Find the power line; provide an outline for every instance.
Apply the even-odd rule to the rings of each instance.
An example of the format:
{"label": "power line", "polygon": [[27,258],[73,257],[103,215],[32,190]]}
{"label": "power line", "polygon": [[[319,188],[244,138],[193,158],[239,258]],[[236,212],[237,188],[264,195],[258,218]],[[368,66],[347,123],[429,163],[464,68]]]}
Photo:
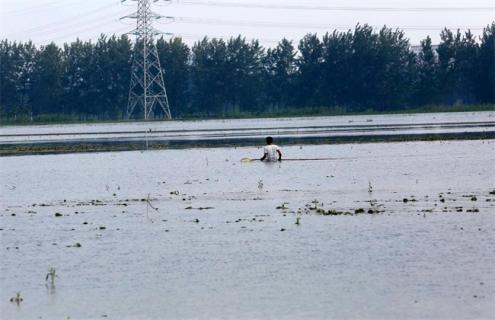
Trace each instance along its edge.
{"label": "power line", "polygon": [[[31,5],[28,7],[20,9],[3,12],[3,14],[11,16],[16,16],[25,14],[36,11],[44,7],[51,6],[61,3],[67,4],[67,0],[56,0],[54,1],[42,3],[38,3],[35,5]],[[87,0],[82,0],[75,3],[74,2],[69,4],[71,6],[79,4],[84,2]]]}
{"label": "power line", "polygon": [[[205,38],[208,38],[213,39],[211,38],[220,39],[227,39],[234,38],[241,35],[223,35],[199,34],[183,33],[180,33],[173,35],[177,38],[181,38],[195,40],[201,40]],[[278,43],[282,40],[280,39],[258,38],[242,37],[244,38],[251,41],[257,41],[265,43]]]}
{"label": "power line", "polygon": [[[355,28],[355,26],[345,25],[318,24],[310,23],[277,22],[269,21],[261,21],[231,20],[191,17],[175,17],[174,21],[180,24],[193,24],[216,25],[235,25],[245,27],[259,27],[282,28],[293,28],[318,29],[347,30]],[[390,28],[395,29],[399,29],[407,31],[428,31],[441,30],[445,28],[452,29],[460,29],[464,30],[468,29],[473,30],[483,30],[485,27],[475,26],[387,26]],[[379,26],[372,26],[375,28],[382,28],[383,24]]]}
{"label": "power line", "polygon": [[294,10],[304,10],[327,11],[360,11],[383,12],[409,12],[454,12],[477,11],[483,12],[488,11],[495,11],[495,6],[472,7],[374,7],[352,6],[334,6],[320,5],[316,6],[300,5],[290,5],[286,4],[282,5],[275,4],[253,3],[238,3],[230,2],[208,1],[184,0],[177,0],[177,4],[204,6],[229,7],[234,8],[252,8],[271,9]]}
{"label": "power line", "polygon": [[[77,25],[83,22],[86,23],[90,23],[95,20],[101,20],[106,19],[111,16],[107,15],[100,18],[99,14],[114,6],[114,4],[110,4],[85,12],[60,20],[46,24],[19,31],[14,32],[7,35],[8,37],[24,33],[36,34],[43,33],[51,33],[55,32],[59,30],[65,30],[73,25]],[[84,21],[96,13],[97,13],[97,16],[93,16],[91,20]],[[115,12],[110,15],[115,17]]]}
{"label": "power line", "polygon": [[[54,42],[58,42],[58,40],[68,39],[71,38],[70,42],[63,42],[69,44],[75,41],[76,40],[72,38],[73,36],[74,35],[69,35],[67,36],[65,35],[57,38],[53,38],[45,40],[38,41],[32,42],[37,46],[41,46],[49,44]],[[105,35],[115,35],[124,33],[127,29],[125,29],[122,27],[118,28],[114,28],[109,30],[108,31]],[[91,40],[94,36],[95,35],[89,35],[86,37],[79,37],[78,35],[77,39],[81,40],[88,39],[86,40]]]}
{"label": "power line", "polygon": [[[62,34],[55,37],[45,38],[44,40],[36,41],[37,44],[49,42],[53,42],[59,40],[66,39],[71,37],[78,36],[82,33],[91,31],[96,30],[101,31],[101,27],[108,26],[112,22],[106,21],[104,21],[97,24],[89,26],[83,26],[85,27],[79,29],[73,30],[69,33]],[[121,27],[119,30],[122,29]]]}

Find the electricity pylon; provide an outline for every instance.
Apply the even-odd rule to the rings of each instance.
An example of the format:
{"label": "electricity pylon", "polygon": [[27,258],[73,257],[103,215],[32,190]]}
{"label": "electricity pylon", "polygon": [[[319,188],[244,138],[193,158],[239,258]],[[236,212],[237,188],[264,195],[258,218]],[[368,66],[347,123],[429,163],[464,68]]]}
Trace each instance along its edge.
{"label": "electricity pylon", "polygon": [[163,78],[163,74],[156,46],[153,37],[163,33],[153,28],[152,23],[155,20],[169,17],[164,17],[155,13],[151,10],[151,1],[156,2],[159,0],[122,0],[122,2],[129,1],[137,1],[137,11],[133,14],[123,17],[122,19],[128,18],[137,20],[136,29],[128,33],[136,36],[136,41],[134,47],[134,51],[127,109],[127,118],[131,117],[137,108],[144,111],[144,121],[154,117],[154,110],[158,105],[163,112],[165,118],[172,119],[165,86]]}

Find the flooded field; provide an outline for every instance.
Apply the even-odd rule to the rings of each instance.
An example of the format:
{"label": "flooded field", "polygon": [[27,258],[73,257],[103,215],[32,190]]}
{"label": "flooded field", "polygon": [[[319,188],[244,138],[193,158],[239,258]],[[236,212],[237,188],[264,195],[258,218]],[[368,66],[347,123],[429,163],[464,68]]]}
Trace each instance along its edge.
{"label": "flooded field", "polygon": [[20,126],[9,126],[0,128],[0,155],[54,153],[163,149],[193,147],[227,146],[231,145],[242,146],[258,145],[260,139],[272,134],[285,144],[313,144],[398,141],[462,139],[495,139],[495,112],[460,112],[454,113],[410,114],[390,115],[372,115],[294,118],[185,121],[130,122],[114,123]]}
{"label": "flooded field", "polygon": [[452,141],[285,146],[282,151],[289,158],[336,157],[331,161],[284,162],[273,164],[239,162],[242,157],[260,157],[261,149],[253,147],[67,154],[0,158],[1,319],[196,319],[219,318],[323,319],[334,318],[376,319],[488,319],[495,315],[495,140]]}

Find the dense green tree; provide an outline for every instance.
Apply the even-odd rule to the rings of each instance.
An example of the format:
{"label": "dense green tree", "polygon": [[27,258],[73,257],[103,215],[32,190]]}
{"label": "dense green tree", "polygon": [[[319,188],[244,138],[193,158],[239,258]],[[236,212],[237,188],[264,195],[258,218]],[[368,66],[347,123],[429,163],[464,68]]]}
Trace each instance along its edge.
{"label": "dense green tree", "polygon": [[92,113],[97,114],[105,118],[110,118],[121,117],[125,114],[125,110],[128,97],[127,93],[129,88],[131,67],[131,58],[132,45],[128,38],[124,36],[117,38],[113,36],[107,39],[103,34],[95,45],[94,54],[94,63],[93,86],[91,103]]}
{"label": "dense green tree", "polygon": [[36,51],[35,47],[31,42],[23,43],[10,43],[6,40],[0,42],[0,113],[3,115],[8,115],[12,116],[20,114],[31,114],[31,92]]}
{"label": "dense green tree", "polygon": [[269,108],[272,111],[279,110],[279,108],[284,108],[293,104],[297,68],[296,63],[296,53],[295,48],[292,42],[284,38],[278,44],[275,48],[268,49],[263,62],[265,75],[264,80],[265,85],[263,99],[265,106]]}
{"label": "dense green tree", "polygon": [[262,64],[264,51],[259,44],[258,41],[246,42],[245,38],[238,37],[232,38],[227,42],[226,51],[225,71],[224,75],[225,81],[225,100],[223,106],[223,112],[238,112],[241,110],[256,111],[258,108],[260,90],[262,89],[262,80],[263,66]]}
{"label": "dense green tree", "polygon": [[316,34],[307,34],[300,42],[298,47],[300,55],[297,60],[298,72],[298,93],[297,102],[302,106],[308,106],[312,107],[316,106],[320,106],[322,101],[321,84],[322,77],[321,70],[323,59],[322,54],[323,50],[323,46],[320,40]]}
{"label": "dense green tree", "polygon": [[376,89],[378,85],[375,81],[382,65],[378,60],[378,35],[374,33],[372,27],[368,25],[357,25],[354,31],[352,47],[352,54],[350,60],[350,67],[349,71],[352,76],[349,80],[349,84],[353,91],[348,105],[356,111],[361,111],[370,108],[377,107],[376,94]]}
{"label": "dense green tree", "polygon": [[[367,25],[358,25],[351,31],[326,33],[321,39],[315,34],[308,34],[299,42],[297,51],[291,41],[284,39],[273,48],[264,49],[257,41],[248,41],[240,36],[225,40],[204,38],[190,48],[180,39],[158,39],[157,44],[172,112],[176,116],[200,115],[207,116],[244,112],[282,111],[287,108],[340,107],[352,111],[374,110],[387,111],[432,104],[460,104],[495,103],[495,22],[484,29],[481,39],[475,38],[471,32],[442,30],[440,47],[435,51],[429,37],[421,42],[421,50],[417,55],[412,52],[403,32],[384,27],[377,31]],[[127,103],[133,52],[133,45],[127,37],[102,36],[94,43],[77,40],[60,48],[54,43],[39,48],[30,43],[0,41],[0,117],[6,118],[50,115],[68,116],[82,118],[116,119],[124,116]]]}
{"label": "dense green tree", "polygon": [[330,106],[337,106],[346,105],[351,101],[354,94],[354,90],[351,85],[353,75],[350,71],[352,54],[353,54],[353,34],[351,31],[343,32],[334,31],[333,33],[324,35],[322,40],[323,46],[323,61],[321,69],[322,75],[321,89],[324,97],[324,104]]}
{"label": "dense green tree", "polygon": [[190,84],[189,78],[190,70],[190,64],[191,52],[188,46],[183,42],[181,38],[173,38],[166,42],[163,37],[157,40],[157,49],[164,75],[164,79],[171,110],[174,115],[183,115],[188,113],[189,109],[189,101],[188,96]]}
{"label": "dense green tree", "polygon": [[441,34],[442,41],[437,50],[439,58],[439,72],[441,85],[440,89],[443,95],[443,100],[450,104],[456,103],[460,104],[465,103],[471,103],[475,102],[475,98],[474,93],[476,85],[476,79],[477,73],[476,66],[476,62],[478,51],[478,46],[473,35],[468,31],[463,36],[459,30],[455,33],[445,28]]}
{"label": "dense green tree", "polygon": [[225,75],[227,71],[226,64],[227,48],[226,43],[222,40],[215,39],[210,40],[206,38],[196,43],[192,49],[193,57],[191,69],[191,73],[193,86],[193,98],[191,110],[195,113],[200,113],[208,115],[219,114],[223,111],[224,98],[227,94],[226,89],[226,79]]}
{"label": "dense green tree", "polygon": [[495,22],[494,22],[484,29],[479,50],[477,65],[476,93],[479,102],[484,103],[488,103],[495,104]]}
{"label": "dense green tree", "polygon": [[64,113],[69,114],[78,114],[87,115],[91,114],[90,101],[91,94],[94,90],[92,81],[94,69],[94,45],[90,42],[84,42],[77,40],[69,44],[65,44],[63,52],[63,57],[65,64],[65,73],[62,81]]}
{"label": "dense green tree", "polygon": [[378,34],[377,53],[377,60],[374,66],[369,66],[376,69],[374,80],[375,86],[373,86],[374,106],[376,110],[389,110],[407,106],[414,85],[413,71],[415,64],[415,55],[409,50],[410,46],[409,41],[405,36],[403,31],[397,29],[395,30],[383,27]]}
{"label": "dense green tree", "polygon": [[33,75],[31,95],[33,103],[33,115],[63,113],[63,108],[61,104],[63,67],[62,51],[56,44],[52,43],[42,48],[37,53],[35,59]]}
{"label": "dense green tree", "polygon": [[414,105],[425,105],[429,103],[439,103],[439,77],[438,73],[439,71],[438,60],[435,51],[432,46],[432,42],[430,37],[428,37],[421,41],[421,50],[418,55],[417,60],[417,69],[414,96]]}

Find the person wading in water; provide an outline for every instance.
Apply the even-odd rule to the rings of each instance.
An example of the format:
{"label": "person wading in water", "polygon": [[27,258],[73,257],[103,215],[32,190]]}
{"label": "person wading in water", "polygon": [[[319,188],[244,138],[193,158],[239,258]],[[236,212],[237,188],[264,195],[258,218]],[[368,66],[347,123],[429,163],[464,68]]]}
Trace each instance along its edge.
{"label": "person wading in water", "polygon": [[266,138],[266,145],[264,148],[264,154],[262,158],[259,160],[263,161],[270,162],[282,161],[282,154],[281,150],[278,146],[273,144],[273,138],[269,136],[269,137]]}

